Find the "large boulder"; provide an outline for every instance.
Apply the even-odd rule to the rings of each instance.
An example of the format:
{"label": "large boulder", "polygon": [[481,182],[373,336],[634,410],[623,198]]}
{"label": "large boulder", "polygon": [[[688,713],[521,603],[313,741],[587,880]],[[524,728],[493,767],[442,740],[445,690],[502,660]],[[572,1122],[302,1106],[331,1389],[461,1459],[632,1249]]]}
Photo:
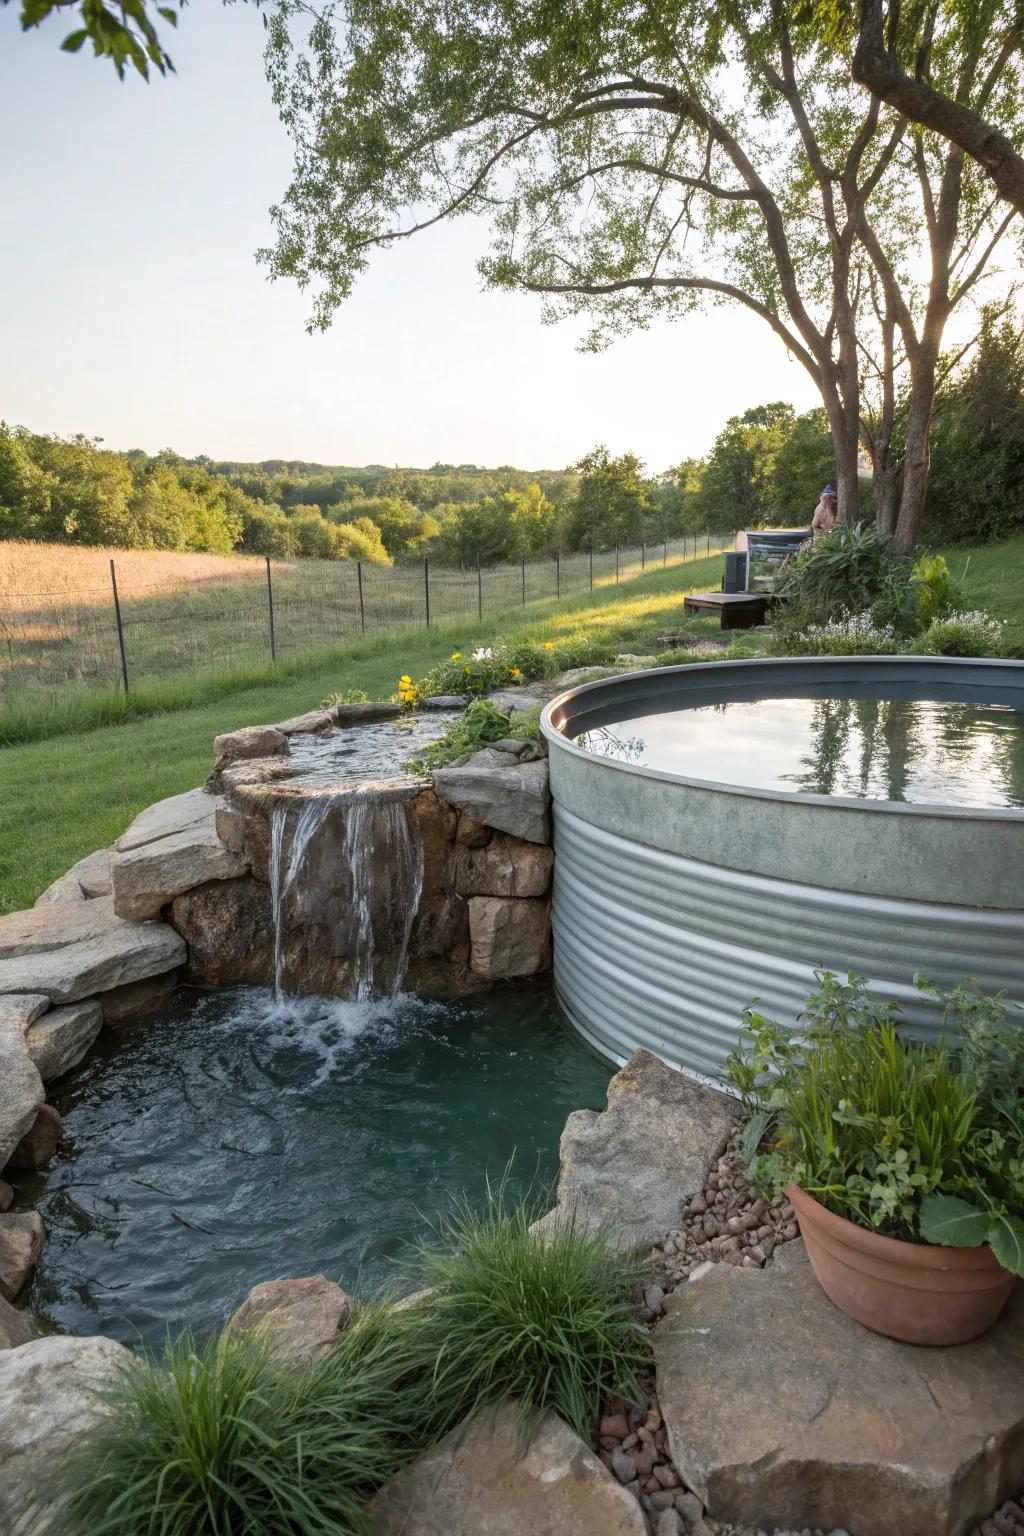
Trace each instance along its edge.
{"label": "large boulder", "polygon": [[0,1296],[12,1302],[26,1283],[34,1268],[45,1239],[45,1226],[37,1211],[23,1212],[7,1212],[0,1216]]}
{"label": "large boulder", "polygon": [[163,906],[185,892],[212,881],[234,879],[245,873],[247,866],[244,857],[229,850],[221,841],[216,830],[214,797],[207,797],[210,803],[207,818],[186,829],[116,855],[111,869],[114,909],[118,915],[133,922],[140,922],[157,916]]}
{"label": "large boulder", "polygon": [[39,907],[61,902],[79,902],[111,894],[110,864],[111,849],[102,849],[85,856],[54,882],[36,899],[35,906]]}
{"label": "large boulder", "polygon": [[7,1165],[10,1170],[18,1172],[31,1172],[43,1167],[54,1157],[61,1135],[63,1122],[59,1112],[51,1105],[43,1103],[31,1127],[22,1137],[11,1153]]}
{"label": "large boulder", "polygon": [[47,996],[52,1003],[70,1003],[109,989],[174,969],[185,961],[185,944],[171,927],[155,922],[131,923],[114,913],[112,897],[102,897],[81,903],[58,904],[0,916],[0,993],[35,993]]}
{"label": "large boulder", "polygon": [[274,725],[255,725],[219,735],[214,739],[213,750],[218,768],[233,761],[262,758],[288,753],[288,737]]}
{"label": "large boulder", "polygon": [[104,1024],[116,1029],[136,1023],[148,1018],[166,1006],[178,983],[178,972],[172,971],[159,976],[106,991],[99,996]]}
{"label": "large boulder", "polygon": [[59,1077],[81,1061],[94,1042],[102,1026],[103,1011],[97,999],[89,999],[51,1010],[30,1025],[25,1037],[28,1052],[45,1084]]}
{"label": "large boulder", "polygon": [[601,1226],[624,1249],[646,1248],[680,1223],[680,1205],[702,1187],[710,1165],[721,1153],[740,1113],[734,1100],[673,1069],[650,1052],[640,1048],[610,1081],[605,1111],[579,1110],[569,1115],[561,1138],[558,1207],[537,1225],[543,1231],[570,1215],[589,1226]]}
{"label": "large boulder", "polygon": [[521,1413],[515,1405],[506,1405],[457,1428],[383,1487],[368,1508],[383,1532],[399,1536],[645,1536],[647,1529],[639,1502],[622,1487],[578,1436],[554,1413],[545,1414],[527,1435]]}
{"label": "large boulder", "polygon": [[273,980],[273,928],[270,890],[249,875],[236,879],[201,886],[176,898],[171,906],[171,919],[174,926],[187,942],[189,962],[188,973],[190,980],[207,985],[266,984]]}
{"label": "large boulder", "polygon": [[39,1332],[31,1313],[14,1307],[4,1297],[0,1295],[0,1351],[19,1347],[38,1337]]}
{"label": "large boulder", "polygon": [[295,1279],[280,1279],[257,1284],[228,1321],[226,1332],[254,1335],[264,1338],[275,1358],[290,1365],[307,1363],[326,1353],[337,1340],[351,1317],[352,1299],[337,1285],[320,1275]]}
{"label": "large boulder", "polygon": [[473,897],[467,902],[471,948],[470,965],[475,974],[488,979],[498,979],[539,974],[550,964],[550,911],[546,900],[491,897]]}
{"label": "large boulder", "polygon": [[107,1412],[106,1393],[122,1372],[132,1368],[133,1357],[121,1344],[99,1337],[49,1336],[0,1353],[0,1531],[9,1536],[63,1536],[69,1526],[62,1513],[63,1496],[56,1474],[65,1456]]}
{"label": "large boulder", "polygon": [[301,734],[325,734],[334,728],[334,716],[330,710],[320,709],[310,711],[276,724],[274,728],[286,737]]}
{"label": "large boulder", "polygon": [[198,788],[162,799],[147,807],[137,815],[114,845],[114,850],[122,853],[190,829],[209,820],[218,803],[217,797],[212,796],[202,789]]}
{"label": "large boulder", "polygon": [[403,712],[402,703],[380,700],[373,700],[350,703],[340,703],[332,707],[331,712],[336,723],[341,726],[354,726],[387,719],[397,719]]}
{"label": "large boulder", "polygon": [[1024,1485],[1024,1289],[1019,1285],[997,1325],[979,1340],[950,1350],[907,1346],[868,1331],[830,1304],[815,1279],[802,1241],[786,1244],[765,1271],[720,1264],[669,1297],[668,1316],[654,1332],[659,1398],[676,1467],[715,1520],[802,1529],[843,1527],[863,1536],[959,1536]]}
{"label": "large boulder", "polygon": [[[0,1172],[5,1167],[14,1149],[33,1125],[44,1102],[44,1087],[39,1071],[29,1055],[22,1022],[12,1022],[8,999],[0,998]],[[18,1017],[30,1010],[18,1009]]]}
{"label": "large boulder", "polygon": [[547,761],[520,762],[509,753],[488,748],[473,755],[467,762],[434,771],[433,782],[437,793],[460,811],[466,812],[485,825],[529,842],[545,844],[550,841],[550,796]]}
{"label": "large boulder", "polygon": [[464,897],[483,896],[528,898],[546,896],[551,880],[553,853],[550,847],[522,841],[496,832],[483,846],[470,846],[460,839],[452,849],[447,876],[453,889]]}

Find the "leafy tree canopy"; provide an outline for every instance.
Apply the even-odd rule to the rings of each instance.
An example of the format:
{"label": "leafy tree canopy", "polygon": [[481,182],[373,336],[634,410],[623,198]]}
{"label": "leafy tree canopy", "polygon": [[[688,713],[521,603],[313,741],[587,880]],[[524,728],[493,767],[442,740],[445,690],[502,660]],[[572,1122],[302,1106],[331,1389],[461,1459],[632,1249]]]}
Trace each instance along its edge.
{"label": "leafy tree canopy", "polygon": [[65,35],[61,45],[64,51],[76,53],[88,42],[96,56],[110,59],[122,80],[129,65],[143,77],[148,80],[150,65],[163,74],[174,71],[174,66],[157,29],[158,20],[175,29],[178,17],[175,4],[183,8],[185,0],[156,5],[149,0],[115,0],[110,6],[103,0],[20,0],[20,17],[23,31],[37,27],[53,15],[69,18],[73,12],[78,25]]}

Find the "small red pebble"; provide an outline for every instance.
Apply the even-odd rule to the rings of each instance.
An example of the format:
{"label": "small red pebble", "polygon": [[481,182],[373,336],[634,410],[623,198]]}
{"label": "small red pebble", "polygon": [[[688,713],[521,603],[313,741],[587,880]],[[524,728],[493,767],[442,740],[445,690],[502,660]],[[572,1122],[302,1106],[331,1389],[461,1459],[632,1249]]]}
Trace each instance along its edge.
{"label": "small red pebble", "polygon": [[651,1474],[655,1464],[655,1457],[654,1452],[646,1449],[636,1450],[631,1453],[638,1477],[645,1477]]}

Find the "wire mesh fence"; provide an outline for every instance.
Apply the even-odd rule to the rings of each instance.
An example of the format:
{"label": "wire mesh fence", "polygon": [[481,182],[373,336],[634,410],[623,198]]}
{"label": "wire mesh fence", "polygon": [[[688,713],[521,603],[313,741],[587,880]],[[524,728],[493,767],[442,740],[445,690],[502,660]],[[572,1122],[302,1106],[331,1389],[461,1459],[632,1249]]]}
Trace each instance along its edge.
{"label": "wire mesh fence", "polygon": [[703,534],[627,548],[582,551],[480,568],[448,567],[427,559],[391,566],[361,562],[278,561],[249,558],[210,558],[184,574],[164,557],[95,558],[63,571],[52,558],[28,590],[0,581],[0,703],[70,685],[118,684],[130,691],[133,682],[218,667],[249,664],[318,646],[491,617],[511,622],[516,612],[542,600],[567,600],[596,587],[630,580],[650,570],[696,561],[732,545],[731,535]]}

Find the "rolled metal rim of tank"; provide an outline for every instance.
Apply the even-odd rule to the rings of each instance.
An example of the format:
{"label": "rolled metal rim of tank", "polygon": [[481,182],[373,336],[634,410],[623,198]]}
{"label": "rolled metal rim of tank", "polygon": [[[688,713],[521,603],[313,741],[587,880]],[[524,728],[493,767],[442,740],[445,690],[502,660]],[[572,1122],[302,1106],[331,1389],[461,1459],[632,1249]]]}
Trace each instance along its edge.
{"label": "rolled metal rim of tank", "polygon": [[1024,809],[918,804],[779,791],[693,778],[590,753],[570,739],[587,727],[655,709],[738,698],[821,696],[855,683],[878,698],[901,686],[902,697],[1024,703],[1024,664],[923,657],[852,657],[696,663],[613,676],[569,690],[549,702],[540,721],[549,750],[556,847],[553,922],[556,991],[570,1022],[602,1053],[620,1062],[641,1045],[692,1074],[720,1084],[746,1006],[756,997],[762,1010],[790,1024],[797,1019],[819,968],[864,975],[873,994],[899,1000],[909,1027],[929,1035],[941,1028],[941,1011],[917,992],[913,978],[920,969],[943,983],[974,976],[983,990],[1024,997]]}
{"label": "rolled metal rim of tank", "polygon": [[689,663],[617,674],[573,687],[554,697],[543,709],[539,726],[549,745],[626,774],[709,789],[732,796],[835,807],[846,806],[873,814],[1024,821],[1024,809],[904,802],[778,790],[679,774],[594,755],[571,740],[568,731],[578,734],[585,728],[583,721],[616,703],[643,695],[656,702],[675,700],[681,710],[699,702],[686,696],[698,691],[719,694],[716,703],[744,691],[750,699],[760,697],[774,675],[786,683],[785,697],[817,696],[799,686],[841,684],[855,675],[858,683],[907,681],[919,687],[935,682],[974,694],[978,690],[1015,688],[1020,694],[1019,708],[1024,709],[1024,660],[885,655],[877,656],[767,658]]}

